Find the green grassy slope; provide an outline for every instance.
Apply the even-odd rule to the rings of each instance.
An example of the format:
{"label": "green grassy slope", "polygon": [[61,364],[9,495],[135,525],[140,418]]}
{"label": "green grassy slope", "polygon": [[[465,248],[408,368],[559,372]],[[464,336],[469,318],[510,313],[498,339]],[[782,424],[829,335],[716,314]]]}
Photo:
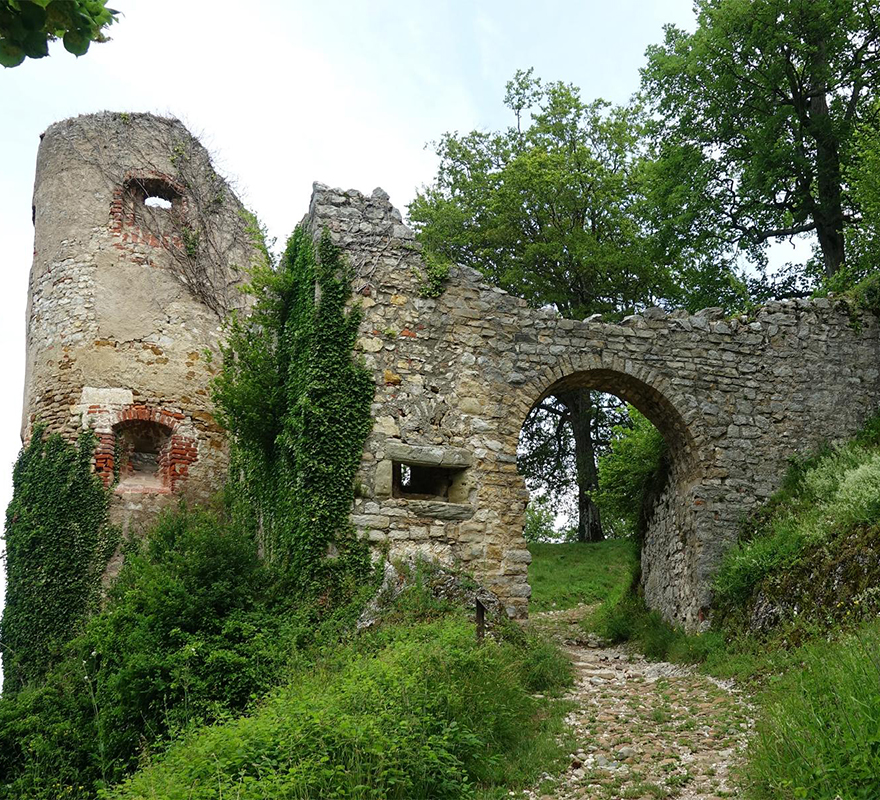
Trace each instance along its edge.
{"label": "green grassy slope", "polygon": [[616,539],[595,543],[535,543],[529,545],[533,560],[528,574],[532,590],[530,611],[536,612],[570,608],[582,603],[592,604],[619,598],[629,588],[637,561],[637,550],[631,539]]}

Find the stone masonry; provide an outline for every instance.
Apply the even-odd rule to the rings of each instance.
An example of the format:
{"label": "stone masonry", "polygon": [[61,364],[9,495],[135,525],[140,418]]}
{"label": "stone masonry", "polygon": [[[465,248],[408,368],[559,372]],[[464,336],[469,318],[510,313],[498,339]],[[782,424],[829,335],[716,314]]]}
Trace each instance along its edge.
{"label": "stone masonry", "polygon": [[[240,280],[238,269],[250,266],[251,253],[243,235],[242,205],[212,169],[208,154],[178,121],[150,116],[103,113],[57,122],[41,136],[33,204],[35,246],[27,309],[27,349],[22,438],[27,440],[36,421],[71,438],[84,428],[93,428],[98,438],[95,467],[107,485],[115,485],[111,517],[125,529],[142,524],[179,494],[206,502],[222,483],[226,467],[226,440],[212,415],[209,386],[218,365],[222,314],[208,306],[188,282],[195,279],[181,270],[180,257],[198,266],[201,249],[218,269],[204,280],[220,281],[215,290],[240,303],[240,293],[230,291]],[[207,218],[220,234],[207,237],[200,232]]]}
{"label": "stone masonry", "polygon": [[325,228],[344,249],[357,274],[354,289],[366,312],[357,349],[376,377],[375,426],[365,448],[352,520],[365,537],[399,555],[420,552],[447,563],[463,565],[505,602],[509,615],[520,616],[527,612],[529,552],[521,535],[527,492],[515,465],[520,428],[533,404],[563,388],[577,386],[615,394],[640,409],[658,428],[671,448],[671,475],[651,520],[641,560],[647,603],[671,620],[696,628],[709,612],[711,578],[725,549],[735,541],[741,519],[778,487],[791,456],[854,433],[880,402],[880,327],[874,315],[854,315],[844,302],[798,300],[769,304],[749,317],[725,318],[716,308],[694,315],[651,308],[618,324],[560,319],[552,310],[537,310],[487,283],[473,270],[454,266],[444,292],[436,300],[420,296],[424,266],[413,234],[381,189],[368,196],[315,184],[308,221],[315,234]]}
{"label": "stone masonry", "polygon": [[[366,310],[356,353],[375,375],[374,427],[364,450],[352,519],[360,535],[393,557],[420,554],[466,569],[502,600],[511,617],[527,614],[529,553],[521,534],[527,491],[515,467],[518,435],[529,410],[541,399],[572,385],[612,393],[638,407],[660,429],[671,451],[670,477],[651,518],[642,557],[646,601],[669,619],[696,628],[708,613],[712,575],[725,549],[735,540],[741,519],[778,486],[791,456],[853,433],[880,402],[880,327],[874,316],[852,312],[842,301],[794,301],[770,304],[748,317],[727,318],[712,308],[693,316],[651,308],[618,324],[560,319],[551,309],[535,310],[462,267],[454,267],[439,298],[423,297],[425,267],[412,232],[380,188],[370,196],[315,184],[306,223],[315,235],[327,229],[353,265],[355,300]],[[213,171],[206,153],[178,122],[149,116],[104,113],[56,123],[43,135],[34,196],[35,248],[28,303],[27,366],[22,434],[26,440],[37,420],[69,436],[88,426],[99,436],[94,468],[114,490],[113,517],[124,526],[139,525],[180,494],[204,502],[224,482],[226,459],[225,440],[212,415],[209,384],[216,370],[222,317],[236,300],[233,290],[252,257],[238,200]],[[186,271],[190,251],[210,254],[212,297],[204,293],[204,275]]]}

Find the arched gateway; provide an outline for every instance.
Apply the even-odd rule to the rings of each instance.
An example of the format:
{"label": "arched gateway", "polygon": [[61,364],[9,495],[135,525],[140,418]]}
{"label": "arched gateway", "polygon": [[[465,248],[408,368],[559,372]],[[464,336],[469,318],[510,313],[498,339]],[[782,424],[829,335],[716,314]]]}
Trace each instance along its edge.
{"label": "arched gateway", "polygon": [[637,406],[659,429],[671,448],[670,476],[650,519],[642,560],[646,600],[667,618],[694,627],[704,616],[711,598],[711,578],[725,549],[736,539],[740,520],[778,486],[791,456],[853,433],[880,400],[878,323],[872,315],[856,315],[844,304],[824,300],[772,303],[748,317],[728,319],[712,308],[696,315],[652,309],[617,324],[559,319],[553,311],[529,309],[523,302],[487,284],[472,270],[454,267],[440,296],[425,297],[425,268],[410,231],[381,189],[368,196],[315,185],[308,221],[314,233],[327,228],[356,269],[355,288],[366,311],[358,346],[378,385],[373,411],[376,423],[364,453],[353,520],[363,535],[399,554],[418,552],[465,566],[504,600],[510,615],[526,614],[529,592],[527,569],[530,558],[521,534],[527,492],[515,466],[518,435],[528,411],[544,396],[575,386],[613,393]]}

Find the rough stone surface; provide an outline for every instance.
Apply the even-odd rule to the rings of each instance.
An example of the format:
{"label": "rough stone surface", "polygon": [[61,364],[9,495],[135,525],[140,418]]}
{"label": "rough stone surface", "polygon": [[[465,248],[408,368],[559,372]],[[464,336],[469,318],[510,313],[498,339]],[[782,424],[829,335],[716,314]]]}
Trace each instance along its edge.
{"label": "rough stone surface", "polygon": [[[369,196],[315,184],[307,222],[315,233],[327,228],[355,268],[354,290],[365,311],[358,348],[378,385],[372,412],[378,421],[364,451],[359,479],[363,496],[355,500],[354,519],[364,535],[391,548],[392,556],[420,553],[470,569],[517,617],[526,614],[529,594],[522,527],[527,491],[516,469],[516,447],[521,426],[531,407],[543,397],[573,386],[613,393],[636,406],[659,428],[672,449],[671,475],[651,518],[643,555],[643,578],[647,601],[668,619],[696,628],[704,620],[710,601],[710,582],[723,553],[736,539],[740,519],[777,488],[791,456],[854,433],[880,400],[878,320],[872,315],[855,315],[844,302],[794,300],[769,304],[749,317],[726,319],[718,308],[706,309],[693,316],[654,308],[616,324],[560,319],[553,311],[529,309],[525,303],[486,283],[473,270],[454,266],[441,297],[422,297],[424,266],[415,239],[381,189]],[[427,518],[425,502],[394,493],[392,463],[398,459],[411,464],[454,464],[462,468],[467,494],[456,501],[474,508],[470,519]],[[365,523],[366,511],[390,522],[380,529]]]}
{"label": "rough stone surface", "polygon": [[509,795],[522,800],[568,800],[667,797],[682,800],[719,800],[741,796],[736,787],[735,768],[741,767],[746,746],[753,730],[753,711],[747,696],[728,681],[720,681],[688,667],[664,662],[651,662],[625,646],[609,647],[593,640],[582,641],[581,619],[589,607],[534,614],[528,623],[558,640],[573,662],[576,683],[566,696],[575,706],[566,717],[567,739],[574,740],[567,769],[559,775],[544,774],[538,785]]}

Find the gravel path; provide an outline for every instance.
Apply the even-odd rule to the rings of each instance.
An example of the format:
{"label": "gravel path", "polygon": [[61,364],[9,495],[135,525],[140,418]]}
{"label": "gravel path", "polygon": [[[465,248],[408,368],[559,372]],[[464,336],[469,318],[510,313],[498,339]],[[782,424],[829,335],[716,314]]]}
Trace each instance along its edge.
{"label": "gravel path", "polygon": [[585,641],[577,625],[587,607],[533,615],[530,624],[547,631],[562,643],[576,667],[576,683],[568,696],[577,706],[566,718],[574,742],[569,769],[561,776],[546,776],[539,786],[520,795],[535,800],[655,800],[662,797],[683,800],[717,800],[739,796],[732,785],[730,772],[742,751],[752,724],[746,699],[730,685],[701,674],[690,668],[662,662],[650,662],[623,646],[603,647],[589,636]]}

